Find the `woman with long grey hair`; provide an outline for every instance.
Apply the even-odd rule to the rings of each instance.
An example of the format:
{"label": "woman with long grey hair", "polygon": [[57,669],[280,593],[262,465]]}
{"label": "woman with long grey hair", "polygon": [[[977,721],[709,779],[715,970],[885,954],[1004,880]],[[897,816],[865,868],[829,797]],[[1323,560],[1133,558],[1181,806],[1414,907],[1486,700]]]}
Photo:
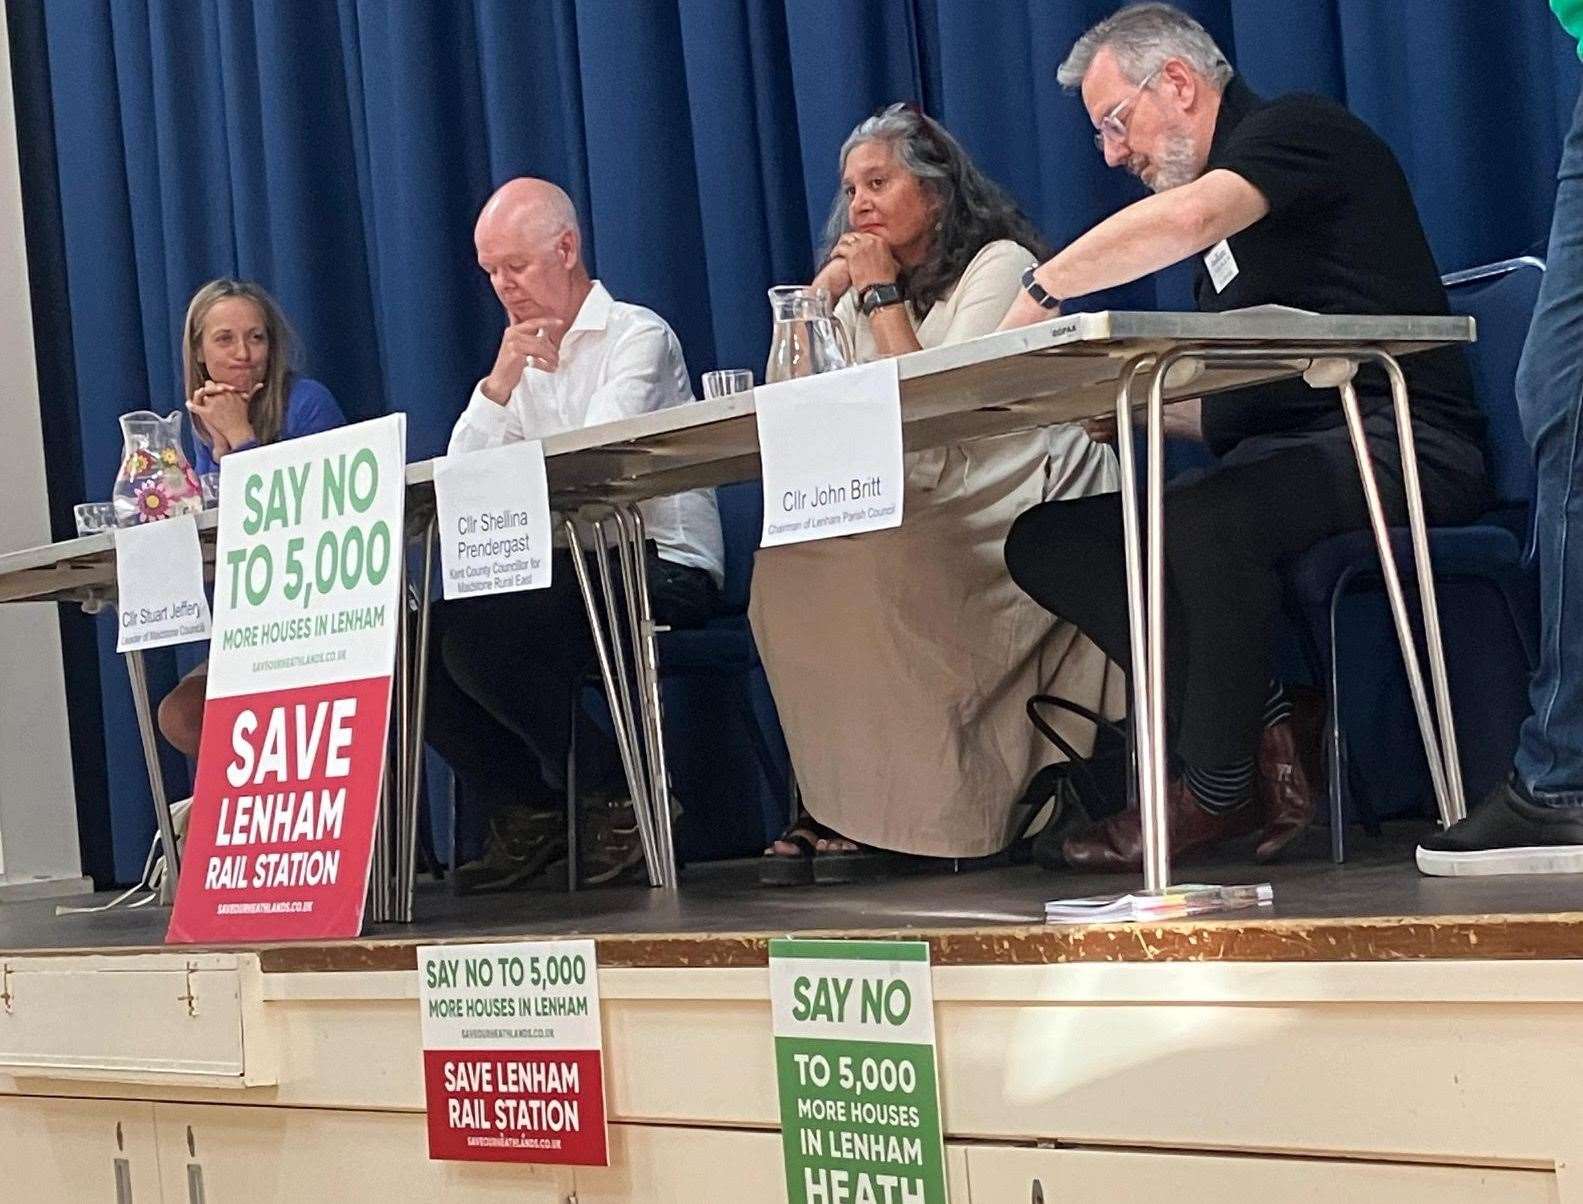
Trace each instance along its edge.
{"label": "woman with long grey hair", "polygon": [[[1116,711],[1121,699],[1120,674],[1088,640],[1023,597],[1006,573],[1001,550],[1012,520],[1029,503],[1115,489],[1115,458],[1073,425],[908,455],[901,528],[760,551],[756,562],[750,616],[795,766],[805,810],[764,853],[760,879],[773,885],[855,880],[888,871],[899,855],[973,858],[1002,850],[1015,831],[1017,802],[1031,776],[1050,756],[1022,709],[1032,693],[1054,693],[1095,710]],[[983,175],[944,127],[908,106],[894,104],[858,124],[840,150],[841,189],[828,222],[824,264],[813,281],[838,300],[834,310],[861,362],[960,341],[993,332],[1020,291],[1021,274],[1045,256],[1044,241],[1004,190]],[[1093,734],[1074,723],[1061,733],[1085,753]]]}

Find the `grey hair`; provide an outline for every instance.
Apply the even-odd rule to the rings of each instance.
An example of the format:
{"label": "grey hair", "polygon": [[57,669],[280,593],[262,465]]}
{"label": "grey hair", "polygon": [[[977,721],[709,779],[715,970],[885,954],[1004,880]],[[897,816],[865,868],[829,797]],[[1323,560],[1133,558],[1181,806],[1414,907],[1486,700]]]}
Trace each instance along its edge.
{"label": "grey hair", "polygon": [[1171,4],[1155,2],[1130,4],[1091,28],[1079,38],[1057,70],[1056,79],[1064,89],[1078,89],[1099,51],[1109,47],[1124,78],[1138,85],[1170,59],[1177,58],[1222,90],[1235,73],[1222,51],[1201,24]]}
{"label": "grey hair", "polygon": [[[1032,223],[1004,190],[982,173],[954,137],[937,122],[905,103],[889,105],[858,124],[843,143],[838,159],[843,173],[850,153],[863,143],[878,142],[888,145],[898,164],[915,178],[936,207],[934,236],[925,262],[905,274],[898,282],[918,317],[953,288],[972,258],[989,242],[1003,239],[1019,243],[1040,261],[1053,253]],[[826,223],[821,261],[827,261],[838,239],[849,229],[848,200],[839,190]]]}

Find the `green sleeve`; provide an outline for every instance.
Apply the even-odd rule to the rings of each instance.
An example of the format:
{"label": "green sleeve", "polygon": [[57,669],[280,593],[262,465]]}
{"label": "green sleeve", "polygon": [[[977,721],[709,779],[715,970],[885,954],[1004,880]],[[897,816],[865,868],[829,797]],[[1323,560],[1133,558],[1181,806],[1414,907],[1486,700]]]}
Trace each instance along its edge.
{"label": "green sleeve", "polygon": [[1549,0],[1550,6],[1566,32],[1579,41],[1579,56],[1583,59],[1583,0]]}

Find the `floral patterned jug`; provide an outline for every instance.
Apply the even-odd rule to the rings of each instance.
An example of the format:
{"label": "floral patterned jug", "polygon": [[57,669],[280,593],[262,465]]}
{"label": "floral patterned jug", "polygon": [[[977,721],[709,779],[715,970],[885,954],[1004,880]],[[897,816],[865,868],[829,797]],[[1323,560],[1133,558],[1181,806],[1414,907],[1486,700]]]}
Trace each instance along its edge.
{"label": "floral patterned jug", "polygon": [[123,460],[111,494],[117,527],[126,527],[179,515],[200,513],[203,508],[201,486],[181,447],[182,411],[178,409],[163,418],[150,411],[135,411],[120,417],[124,443]]}

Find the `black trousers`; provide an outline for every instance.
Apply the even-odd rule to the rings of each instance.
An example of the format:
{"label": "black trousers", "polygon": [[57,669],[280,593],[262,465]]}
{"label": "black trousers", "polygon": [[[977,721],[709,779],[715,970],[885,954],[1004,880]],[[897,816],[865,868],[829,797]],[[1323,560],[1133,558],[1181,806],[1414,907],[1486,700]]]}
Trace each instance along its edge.
{"label": "black trousers", "polygon": [[[486,812],[502,806],[552,807],[564,791],[574,692],[598,665],[591,634],[569,552],[557,549],[550,588],[435,603],[431,620],[426,736],[430,745],[453,767],[469,809]],[[707,572],[660,559],[651,546],[646,559],[654,621],[679,628],[699,626],[719,610],[719,592]],[[584,757],[579,752],[579,780],[595,783],[608,758]]]}
{"label": "black trousers", "polygon": [[[1184,475],[1167,486],[1165,508],[1167,725],[1174,752],[1188,765],[1207,770],[1237,766],[1255,754],[1272,670],[1275,626],[1282,602],[1278,564],[1325,538],[1369,525],[1362,487],[1346,431],[1338,428],[1301,436],[1258,437],[1239,444],[1214,467]],[[1007,539],[1006,562],[1013,579],[1045,608],[1077,625],[1115,662],[1128,669],[1130,652],[1120,495],[1109,494],[1041,504],[1018,517]],[[1415,426],[1425,510],[1430,524],[1469,523],[1488,508],[1488,492],[1478,448],[1445,433]],[[1393,525],[1405,522],[1405,501],[1390,415],[1376,412],[1365,420],[1383,501]]]}

